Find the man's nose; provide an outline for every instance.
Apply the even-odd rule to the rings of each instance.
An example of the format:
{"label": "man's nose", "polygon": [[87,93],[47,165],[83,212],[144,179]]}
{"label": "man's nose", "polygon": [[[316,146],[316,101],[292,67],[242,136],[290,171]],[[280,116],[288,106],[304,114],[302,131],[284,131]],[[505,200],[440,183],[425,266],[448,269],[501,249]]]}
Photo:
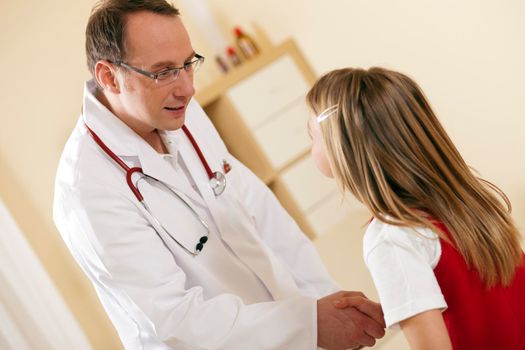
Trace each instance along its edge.
{"label": "man's nose", "polygon": [[183,69],[179,73],[179,75],[175,83],[173,91],[176,95],[181,96],[190,97],[194,95],[195,91],[193,80],[193,75]]}

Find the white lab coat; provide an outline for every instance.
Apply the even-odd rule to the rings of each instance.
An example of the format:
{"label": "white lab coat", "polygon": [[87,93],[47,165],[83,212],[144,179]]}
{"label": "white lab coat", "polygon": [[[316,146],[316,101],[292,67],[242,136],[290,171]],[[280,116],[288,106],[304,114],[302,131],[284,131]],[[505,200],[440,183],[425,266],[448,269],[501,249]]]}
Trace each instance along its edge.
{"label": "white lab coat", "polygon": [[[77,261],[93,283],[100,299],[127,349],[316,349],[317,337],[316,318],[316,299],[339,289],[330,278],[313,246],[281,206],[272,193],[252,172],[231,156],[211,123],[199,105],[193,99],[187,108],[186,124],[196,140],[213,171],[220,170],[224,159],[232,165],[232,170],[226,174],[227,184],[224,193],[217,197],[212,192],[203,166],[182,130],[162,133],[163,138],[170,152],[183,160],[201,196],[156,152],[94,97],[94,81],[85,84],[83,114],[66,144],[57,172],[54,207],[54,220],[64,240]],[[141,166],[144,172],[162,181],[182,196],[209,225],[210,235],[202,253],[195,257],[182,250],[157,224],[139,203],[127,185],[124,171],[101,150],[88,133],[84,122],[98,135],[107,146],[130,166]],[[146,184],[140,188],[161,223],[180,241],[192,249],[198,240],[201,227],[182,202],[164,188]]]}

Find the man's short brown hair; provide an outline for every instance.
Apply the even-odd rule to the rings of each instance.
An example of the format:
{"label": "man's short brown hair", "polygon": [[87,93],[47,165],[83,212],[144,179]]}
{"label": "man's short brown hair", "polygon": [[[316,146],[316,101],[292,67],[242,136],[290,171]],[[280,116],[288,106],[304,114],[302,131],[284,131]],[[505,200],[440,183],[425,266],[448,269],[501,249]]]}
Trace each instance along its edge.
{"label": "man's short brown hair", "polygon": [[97,3],[93,9],[86,28],[86,40],[85,44],[88,68],[94,77],[95,64],[100,60],[107,60],[113,62],[117,62],[124,59],[126,55],[125,48],[125,28],[127,15],[142,11],[146,11],[168,16],[179,16],[179,10],[165,0],[102,0]]}

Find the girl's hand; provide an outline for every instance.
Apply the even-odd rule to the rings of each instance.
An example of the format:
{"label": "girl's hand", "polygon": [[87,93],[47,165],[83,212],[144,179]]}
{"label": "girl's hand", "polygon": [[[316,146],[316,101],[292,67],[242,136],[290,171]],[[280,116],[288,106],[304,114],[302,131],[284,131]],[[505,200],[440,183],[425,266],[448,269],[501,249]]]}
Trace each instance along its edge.
{"label": "girl's hand", "polygon": [[354,307],[379,323],[384,327],[385,327],[384,315],[380,304],[373,301],[367,298],[363,293],[359,292],[344,292],[343,296],[334,301],[334,306],[339,309],[342,309],[350,307]]}

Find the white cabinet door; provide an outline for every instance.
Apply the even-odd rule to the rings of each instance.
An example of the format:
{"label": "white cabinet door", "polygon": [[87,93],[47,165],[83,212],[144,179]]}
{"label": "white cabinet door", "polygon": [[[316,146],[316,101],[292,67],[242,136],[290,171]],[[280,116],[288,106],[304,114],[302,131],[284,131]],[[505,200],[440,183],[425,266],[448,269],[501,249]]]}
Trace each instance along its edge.
{"label": "white cabinet door", "polygon": [[306,212],[305,213],[307,220],[314,230],[317,235],[322,235],[329,232],[349,214],[355,211],[363,211],[363,206],[354,197],[348,194],[344,199],[341,194],[337,192],[328,197]]}
{"label": "white cabinet door", "polygon": [[324,176],[317,168],[311,156],[306,157],[283,172],[281,177],[289,192],[301,210],[305,212],[311,209],[324,200],[338,192],[334,179]]}
{"label": "white cabinet door", "polygon": [[306,129],[308,114],[304,99],[310,85],[290,55],[284,55],[237,84],[228,91],[227,95],[232,104],[252,133],[273,166],[277,170],[288,162],[303,153],[309,146],[309,140]]}
{"label": "white cabinet door", "polygon": [[281,176],[283,182],[289,192],[317,236],[328,232],[336,225],[344,219],[347,215],[356,210],[363,210],[363,206],[349,193],[344,199],[336,185],[335,180],[324,176],[317,168],[312,158],[308,156],[284,171]]}
{"label": "white cabinet door", "polygon": [[271,63],[237,84],[230,89],[227,94],[237,110],[246,123],[251,128],[256,128],[262,124],[267,119],[301,96],[305,95],[309,88],[309,84],[293,60],[288,54]]}
{"label": "white cabinet door", "polygon": [[301,97],[275,115],[270,118],[258,128],[253,130],[255,138],[263,150],[274,169],[280,170],[288,161],[296,158],[308,150],[310,146],[310,141],[307,130],[308,111],[304,102],[304,96]]}

